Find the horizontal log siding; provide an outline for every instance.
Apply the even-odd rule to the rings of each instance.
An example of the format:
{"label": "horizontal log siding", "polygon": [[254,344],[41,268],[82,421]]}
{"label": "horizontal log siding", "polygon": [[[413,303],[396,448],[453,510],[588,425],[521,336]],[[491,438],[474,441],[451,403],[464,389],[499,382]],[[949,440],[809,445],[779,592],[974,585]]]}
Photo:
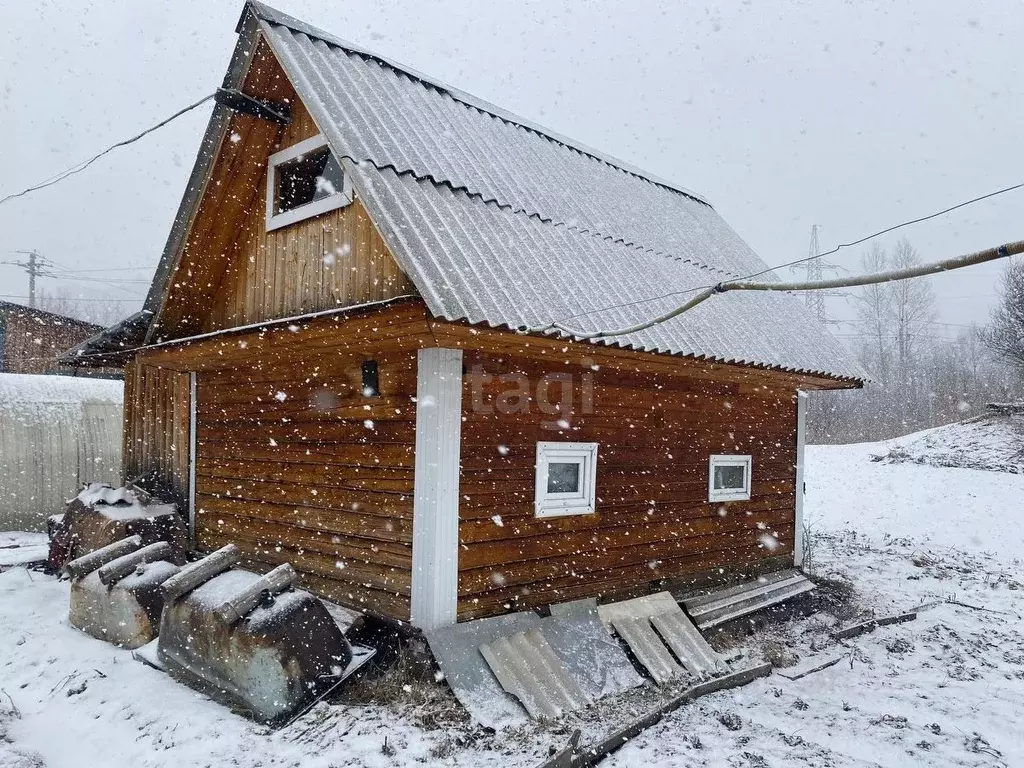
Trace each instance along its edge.
{"label": "horizontal log siding", "polygon": [[[197,371],[197,549],[208,551],[233,542],[243,550],[247,565],[262,570],[290,561],[306,587],[332,600],[374,613],[404,619],[409,615],[415,435],[416,349],[429,334],[423,309],[417,305],[399,305],[348,318],[324,318],[307,324],[209,339],[178,348],[152,350],[146,360]],[[378,360],[380,397],[363,397],[361,365],[366,359]],[[140,380],[139,389],[154,402],[164,396],[152,378]],[[188,372],[179,375],[187,388]],[[147,442],[157,436],[146,431]]]}
{"label": "horizontal log siding", "polygon": [[[650,583],[677,582],[720,568],[750,573],[780,567],[793,549],[795,504],[795,392],[790,389],[763,389],[754,395],[747,386],[601,367],[597,370],[506,355],[474,353],[468,357],[464,389],[460,499],[459,610],[461,620],[598,594],[609,596],[644,591]],[[534,466],[537,440],[598,442],[596,515],[538,519],[534,515]],[[707,503],[708,457],[716,452],[753,455],[753,484],[751,501],[722,504]],[[537,386],[551,373],[571,376],[571,412],[541,411]],[[509,405],[509,375],[525,377],[531,397],[524,412],[500,412],[499,398]],[[548,402],[564,401],[561,381],[547,384]],[[593,413],[583,413],[585,391],[592,391]]]}
{"label": "horizontal log siding", "polygon": [[312,351],[306,362],[275,369],[270,381],[251,381],[239,370],[200,373],[198,386],[197,545],[205,550],[236,542],[251,560],[266,567],[289,561],[300,572],[316,577],[315,585],[332,582],[329,597],[349,605],[407,619],[411,566],[411,531],[415,429],[415,351],[378,356],[381,397],[366,398],[362,395],[361,366],[366,354],[338,351],[325,355]]}

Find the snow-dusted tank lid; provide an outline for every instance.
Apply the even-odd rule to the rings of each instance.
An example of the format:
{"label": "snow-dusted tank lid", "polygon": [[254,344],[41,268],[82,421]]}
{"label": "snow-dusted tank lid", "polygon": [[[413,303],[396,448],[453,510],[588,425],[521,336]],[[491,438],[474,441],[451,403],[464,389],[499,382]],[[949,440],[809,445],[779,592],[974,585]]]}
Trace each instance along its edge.
{"label": "snow-dusted tank lid", "polygon": [[131,490],[125,487],[114,488],[110,485],[99,483],[90,483],[78,494],[77,499],[86,506],[93,506],[97,504],[132,506],[139,504],[136,494]]}

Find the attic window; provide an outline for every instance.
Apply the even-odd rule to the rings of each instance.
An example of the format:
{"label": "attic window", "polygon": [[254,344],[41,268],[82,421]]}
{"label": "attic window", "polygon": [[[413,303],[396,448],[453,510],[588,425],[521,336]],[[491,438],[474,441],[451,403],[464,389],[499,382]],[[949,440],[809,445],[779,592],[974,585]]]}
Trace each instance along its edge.
{"label": "attic window", "polygon": [[267,232],[347,205],[352,199],[351,188],[339,162],[332,154],[323,136],[316,136],[271,155],[268,162],[267,191]]}

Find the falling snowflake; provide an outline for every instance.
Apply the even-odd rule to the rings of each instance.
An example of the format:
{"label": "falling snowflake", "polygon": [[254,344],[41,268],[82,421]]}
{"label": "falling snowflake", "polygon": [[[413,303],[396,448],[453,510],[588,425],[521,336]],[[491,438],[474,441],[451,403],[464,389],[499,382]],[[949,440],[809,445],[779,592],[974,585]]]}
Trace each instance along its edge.
{"label": "falling snowflake", "polygon": [[503,521],[501,515],[493,515],[491,519],[498,527],[503,527]]}
{"label": "falling snowflake", "polygon": [[283,391],[277,391],[274,398],[283,403],[287,398],[287,394]]}
{"label": "falling snowflake", "polygon": [[366,429],[372,430],[376,427],[374,421],[370,419],[365,419],[363,424]]}
{"label": "falling snowflake", "polygon": [[510,448],[506,445],[499,445],[497,448],[498,453],[502,456],[508,456]]}
{"label": "falling snowflake", "polygon": [[271,438],[270,437],[269,442],[269,443],[271,447],[277,447],[277,443],[275,439]]}

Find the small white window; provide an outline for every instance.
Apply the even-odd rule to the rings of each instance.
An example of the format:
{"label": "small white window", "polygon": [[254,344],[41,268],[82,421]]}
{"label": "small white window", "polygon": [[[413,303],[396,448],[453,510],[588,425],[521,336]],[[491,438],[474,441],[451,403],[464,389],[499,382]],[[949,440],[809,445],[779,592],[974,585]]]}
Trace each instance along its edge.
{"label": "small white window", "polygon": [[726,501],[749,500],[751,495],[751,481],[752,457],[748,455],[711,455],[709,462],[709,501],[713,502]]}
{"label": "small white window", "polygon": [[595,513],[595,503],[597,443],[553,442],[537,442],[535,510],[537,517],[547,517],[588,514]]}
{"label": "small white window", "polygon": [[351,202],[352,197],[350,183],[340,164],[331,152],[323,136],[316,136],[271,155],[268,161],[266,212],[266,230],[270,231],[341,207]]}

